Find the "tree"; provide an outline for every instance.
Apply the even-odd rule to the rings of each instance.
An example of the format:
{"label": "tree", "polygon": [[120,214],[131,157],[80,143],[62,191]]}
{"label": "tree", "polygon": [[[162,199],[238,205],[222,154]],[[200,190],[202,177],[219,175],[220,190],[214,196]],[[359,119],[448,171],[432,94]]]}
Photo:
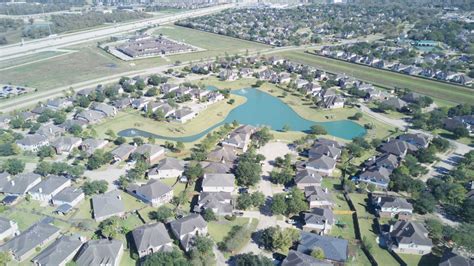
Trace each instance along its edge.
{"label": "tree", "polygon": [[179,141],[176,143],[176,144],[175,148],[177,152],[182,152],[185,148],[185,146],[183,142]]}
{"label": "tree", "polygon": [[36,173],[43,176],[47,176],[51,172],[52,168],[51,164],[43,161],[39,163],[34,171],[34,173]]}
{"label": "tree", "polygon": [[8,264],[11,260],[11,256],[9,251],[4,251],[0,252],[0,265],[8,265]]}
{"label": "tree", "polygon": [[281,214],[283,215],[287,213],[287,205],[285,199],[285,194],[275,194],[273,197],[272,203],[271,206],[271,210],[274,215]]}
{"label": "tree", "polygon": [[350,117],[350,119],[355,120],[360,120],[363,116],[364,115],[360,112],[356,112],[353,116]]}
{"label": "tree", "polygon": [[115,140],[117,137],[114,131],[110,129],[108,129],[105,134],[109,137],[109,140]]}
{"label": "tree", "polygon": [[143,145],[144,143],[144,142],[143,138],[139,137],[135,137],[134,139],[133,137],[133,143],[137,145],[138,146]]}
{"label": "tree", "polygon": [[85,194],[89,196],[95,194],[101,194],[106,192],[108,188],[108,184],[107,181],[103,180],[96,180],[94,181],[86,181],[82,186],[82,188]]}
{"label": "tree", "polygon": [[153,211],[149,213],[149,218],[161,222],[165,222],[171,217],[174,215],[173,210],[165,206],[161,206],[155,211]]}
{"label": "tree", "polygon": [[236,266],[248,266],[252,265],[259,266],[272,266],[274,265],[271,259],[261,255],[255,255],[252,253],[243,253],[245,254],[240,254],[233,257],[233,262],[234,262]]}
{"label": "tree", "polygon": [[99,168],[103,165],[109,163],[113,158],[112,154],[108,152],[104,152],[104,151],[100,149],[98,150],[97,150],[89,157],[87,161],[86,166],[89,170],[94,170]]}
{"label": "tree", "polygon": [[143,266],[158,266],[156,265],[165,266],[186,266],[190,265],[190,264],[184,256],[182,251],[177,248],[172,248],[174,249],[170,252],[158,252],[151,255],[145,257],[143,264]]}
{"label": "tree", "polygon": [[250,194],[248,193],[242,193],[244,194],[240,194],[237,198],[237,202],[236,205],[237,209],[244,210],[246,210],[252,206],[253,206],[252,198]]}
{"label": "tree", "polygon": [[265,249],[275,252],[279,252],[284,254],[288,253],[289,248],[293,245],[294,242],[298,240],[299,236],[299,231],[295,229],[291,228],[287,228],[283,229],[278,226],[274,227],[271,227],[264,229],[261,235],[260,239]]}
{"label": "tree", "polygon": [[326,135],[327,133],[326,129],[323,126],[319,125],[315,125],[311,126],[310,130],[311,134],[318,135]]}
{"label": "tree", "polygon": [[252,186],[259,182],[261,177],[262,167],[261,169],[260,161],[263,160],[261,156],[257,155],[253,149],[251,149],[239,156],[239,162],[236,168],[235,173],[237,184],[243,186]]}
{"label": "tree", "polygon": [[229,233],[224,237],[223,241],[218,243],[218,245],[219,249],[225,251],[230,252],[234,252],[238,250],[243,244],[248,242],[252,233],[247,225],[236,225],[231,228],[231,229]]}
{"label": "tree", "polygon": [[191,184],[195,182],[196,180],[204,175],[204,171],[200,163],[194,162],[195,163],[190,163],[184,172],[184,176],[186,176]]}
{"label": "tree", "polygon": [[291,130],[291,127],[287,124],[285,124],[282,128],[282,132],[286,132]]}
{"label": "tree", "polygon": [[9,158],[11,159],[8,159],[3,163],[2,168],[3,170],[12,175],[16,175],[19,174],[23,172],[25,168],[25,163],[22,161],[18,159],[14,158]]}
{"label": "tree", "polygon": [[431,213],[434,211],[436,204],[436,200],[431,193],[427,192],[422,192],[415,202],[414,201],[414,206],[413,206],[415,211],[421,214]]}
{"label": "tree", "polygon": [[265,195],[261,192],[257,191],[251,194],[252,205],[255,207],[259,207],[258,208],[264,205],[265,203]]}
{"label": "tree", "polygon": [[111,239],[111,238],[115,238],[120,234],[123,232],[122,227],[120,221],[118,217],[112,217],[100,222],[99,227],[101,234],[105,237]]}
{"label": "tree", "polygon": [[216,221],[217,219],[217,218],[215,214],[212,209],[208,208],[204,210],[203,216],[204,220],[206,220],[208,222],[212,221]]}
{"label": "tree", "polygon": [[433,139],[431,143],[436,149],[439,152],[445,152],[449,149],[450,145],[449,141],[443,138],[437,137]]}
{"label": "tree", "polygon": [[252,135],[252,139],[255,141],[258,146],[263,146],[273,139],[273,135],[270,133],[270,129],[268,127],[264,127]]}
{"label": "tree", "polygon": [[114,142],[115,145],[120,145],[126,143],[127,140],[123,137],[119,136],[121,137],[117,137]]}
{"label": "tree", "polygon": [[311,256],[319,260],[323,260],[325,259],[325,255],[323,250],[320,248],[315,248],[315,249],[311,251]]}
{"label": "tree", "polygon": [[39,159],[42,160],[47,157],[51,157],[50,158],[54,157],[55,153],[55,150],[50,146],[43,146],[39,148],[37,152],[37,156],[41,158]]}
{"label": "tree", "polygon": [[468,137],[469,135],[469,130],[468,130],[464,127],[458,127],[453,130],[452,131],[453,134],[456,139],[462,138],[464,137]]}

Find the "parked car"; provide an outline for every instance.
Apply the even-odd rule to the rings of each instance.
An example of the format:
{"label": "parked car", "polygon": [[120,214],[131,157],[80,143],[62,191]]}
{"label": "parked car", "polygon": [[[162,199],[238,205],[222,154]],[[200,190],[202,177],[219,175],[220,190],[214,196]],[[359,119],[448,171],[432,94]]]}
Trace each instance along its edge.
{"label": "parked car", "polygon": [[244,214],[244,212],[240,211],[235,211],[232,213],[236,216],[243,216]]}

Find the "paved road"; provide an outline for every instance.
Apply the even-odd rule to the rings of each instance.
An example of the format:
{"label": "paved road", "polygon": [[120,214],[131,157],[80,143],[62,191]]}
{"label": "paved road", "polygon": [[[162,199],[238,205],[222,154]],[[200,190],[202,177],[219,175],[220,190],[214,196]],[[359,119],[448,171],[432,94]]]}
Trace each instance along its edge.
{"label": "paved road", "polygon": [[54,37],[50,37],[29,41],[21,45],[21,43],[3,46],[0,49],[0,60],[5,60],[49,50],[53,50],[57,48],[73,45],[84,42],[88,42],[94,40],[101,39],[105,37],[122,33],[133,31],[150,26],[159,24],[170,23],[181,19],[205,15],[221,11],[221,10],[233,7],[235,4],[228,4],[206,8],[168,15],[158,18],[153,18],[130,22],[121,23],[108,27],[104,27],[72,33],[59,35]]}

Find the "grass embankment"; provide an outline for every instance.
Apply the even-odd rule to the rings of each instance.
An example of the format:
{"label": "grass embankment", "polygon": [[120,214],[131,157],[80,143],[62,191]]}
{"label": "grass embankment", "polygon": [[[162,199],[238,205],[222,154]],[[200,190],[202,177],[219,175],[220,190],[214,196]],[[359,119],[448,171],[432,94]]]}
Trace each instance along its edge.
{"label": "grass embankment", "polygon": [[314,66],[329,72],[336,73],[344,73],[357,79],[368,82],[381,87],[390,88],[398,87],[403,88],[408,88],[413,91],[427,95],[434,98],[438,101],[442,103],[450,102],[450,104],[463,103],[470,103],[474,102],[474,95],[471,89],[464,87],[421,78],[388,71],[374,68],[367,66],[356,64],[306,53],[303,51],[291,51],[279,53],[279,55],[294,61]]}
{"label": "grass embankment", "polygon": [[130,109],[121,112],[115,117],[95,126],[95,129],[100,137],[105,137],[105,132],[110,129],[116,132],[130,128],[135,128],[162,136],[177,137],[183,137],[195,135],[212,126],[224,120],[230,111],[246,101],[244,97],[236,95],[231,95],[229,99],[233,99],[236,101],[232,104],[228,104],[226,100],[210,105],[208,108],[200,112],[197,117],[188,122],[183,124],[178,122],[159,122],[152,119],[143,117],[140,111]]}

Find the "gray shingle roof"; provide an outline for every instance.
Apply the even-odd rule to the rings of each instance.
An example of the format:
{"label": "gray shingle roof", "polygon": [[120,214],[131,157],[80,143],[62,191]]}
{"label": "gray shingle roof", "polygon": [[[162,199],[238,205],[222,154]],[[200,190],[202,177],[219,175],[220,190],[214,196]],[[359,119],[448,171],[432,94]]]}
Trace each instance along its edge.
{"label": "gray shingle roof", "polygon": [[380,203],[377,204],[381,206],[381,207],[390,208],[397,207],[395,208],[409,209],[413,209],[413,208],[412,204],[408,203],[406,200],[406,199],[398,197],[380,197]]}
{"label": "gray shingle roof", "polygon": [[336,161],[332,158],[324,155],[320,155],[307,162],[307,167],[311,167],[317,169],[322,169],[326,170],[333,169],[336,164]]}
{"label": "gray shingle roof", "polygon": [[62,186],[70,180],[66,178],[61,176],[54,175],[50,175],[45,179],[35,186],[29,191],[29,193],[33,193],[50,194],[51,193],[58,188]]}
{"label": "gray shingle roof", "polygon": [[233,166],[225,163],[215,162],[201,162],[202,168],[203,166],[204,173],[229,173],[232,167]]}
{"label": "gray shingle roof", "polygon": [[35,263],[41,265],[59,265],[65,261],[71,254],[75,254],[83,244],[79,237],[69,236],[62,236],[36,256],[31,260]]}
{"label": "gray shingle roof", "polygon": [[194,213],[187,216],[177,220],[170,222],[170,227],[175,236],[179,237],[188,234],[192,232],[197,228],[203,228],[207,227],[207,223],[206,222],[200,214],[196,214]]}
{"label": "gray shingle roof", "polygon": [[123,144],[122,144],[113,150],[111,152],[112,155],[121,158],[122,160],[127,159],[127,158],[131,153],[135,151],[136,148],[137,147],[132,145],[125,143]]}
{"label": "gray shingle roof", "polygon": [[334,216],[333,211],[327,208],[314,208],[308,213],[304,213],[304,216],[305,224],[325,224],[325,220],[329,224],[334,224]]}
{"label": "gray shingle roof", "polygon": [[300,252],[308,254],[316,248],[321,248],[323,251],[326,259],[334,261],[345,262],[348,256],[348,241],[344,239],[337,238],[328,236],[321,236],[316,234],[305,232],[301,232],[301,236],[297,250]]}
{"label": "gray shingle roof", "polygon": [[114,190],[103,194],[95,195],[92,199],[93,210],[95,219],[121,213],[125,211],[125,207],[123,202],[121,198],[120,192],[118,190]]}
{"label": "gray shingle roof", "polygon": [[4,193],[9,194],[22,195],[28,192],[28,188],[31,184],[35,183],[39,183],[41,180],[41,176],[37,174],[33,173],[26,173],[24,174],[20,174],[16,176],[13,177],[9,182],[4,185],[3,190]]}
{"label": "gray shingle roof", "polygon": [[138,251],[146,250],[152,247],[156,247],[167,244],[172,243],[172,241],[163,223],[157,223],[145,225],[138,227],[132,231],[132,235],[136,246]]}
{"label": "gray shingle roof", "polygon": [[209,161],[221,162],[223,161],[228,162],[232,162],[236,160],[237,156],[235,152],[232,148],[226,147],[219,147],[209,153],[207,157]]}
{"label": "gray shingle roof", "polygon": [[296,175],[294,179],[296,184],[306,184],[321,183],[322,179],[322,176],[318,173],[314,171],[306,169],[305,170],[299,171]]}
{"label": "gray shingle roof", "polygon": [[171,187],[157,180],[150,180],[148,183],[141,186],[133,185],[133,184],[127,188],[127,191],[130,191],[144,196],[148,200],[152,201],[151,200],[159,198],[173,190],[172,189]]}
{"label": "gray shingle roof", "polygon": [[59,233],[60,229],[56,227],[49,224],[40,222],[33,225],[19,235],[13,238],[0,247],[1,251],[11,250],[15,257],[21,257],[36,247],[55,234]]}
{"label": "gray shingle roof", "polygon": [[332,198],[331,193],[320,187],[316,186],[307,186],[309,187],[305,187],[304,191],[305,197],[306,197],[308,201],[328,201],[332,202],[333,201]]}
{"label": "gray shingle roof", "polygon": [[290,250],[288,255],[283,261],[281,265],[282,266],[330,266],[333,264],[319,260],[311,256],[294,250]]}
{"label": "gray shingle roof", "polygon": [[160,170],[177,170],[184,171],[185,162],[182,160],[170,157],[168,157],[160,161],[156,168]]}
{"label": "gray shingle roof", "polygon": [[25,146],[33,146],[38,145],[47,141],[47,137],[37,134],[32,134],[34,135],[29,135],[23,136],[25,137],[21,139],[16,141],[17,144]]}
{"label": "gray shingle roof", "polygon": [[448,250],[443,255],[440,261],[439,266],[474,266],[474,259],[467,258],[459,255],[453,252]]}
{"label": "gray shingle roof", "polygon": [[12,221],[8,219],[1,217],[0,218],[0,234],[10,229],[11,227],[11,223]]}
{"label": "gray shingle roof", "polygon": [[117,258],[121,249],[123,248],[123,244],[121,241],[113,239],[112,240],[104,239],[98,240],[91,240],[84,244],[79,252],[75,261],[79,265],[91,265],[114,265],[115,261]]}
{"label": "gray shingle roof", "polygon": [[211,173],[209,174],[205,174],[202,182],[202,186],[205,187],[214,187],[212,186],[219,187],[228,187],[232,186],[233,188],[235,181],[235,176],[232,174],[215,174]]}
{"label": "gray shingle roof", "polygon": [[66,189],[61,190],[58,194],[53,197],[53,201],[71,202],[78,198],[83,192],[81,188],[69,187],[64,188]]}
{"label": "gray shingle roof", "polygon": [[157,153],[164,153],[164,148],[159,145],[149,144],[145,144],[141,145],[135,149],[134,153],[138,153],[139,154],[144,155],[148,153],[151,156]]}
{"label": "gray shingle roof", "polygon": [[427,237],[428,233],[427,229],[420,223],[416,222],[408,221],[398,221],[393,225],[393,229],[390,233],[391,237],[398,243],[408,244],[413,243],[419,245],[425,245],[432,246],[432,241]]}

